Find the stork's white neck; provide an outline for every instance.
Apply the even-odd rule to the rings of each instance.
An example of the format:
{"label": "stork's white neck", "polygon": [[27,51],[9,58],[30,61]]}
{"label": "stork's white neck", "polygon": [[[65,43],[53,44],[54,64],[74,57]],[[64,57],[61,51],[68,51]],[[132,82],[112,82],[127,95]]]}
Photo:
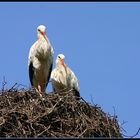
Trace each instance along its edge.
{"label": "stork's white neck", "polygon": [[62,68],[62,65],[58,62],[57,64],[56,62],[56,67],[58,68]]}
{"label": "stork's white neck", "polygon": [[65,64],[66,65],[62,65],[60,61],[56,63],[56,68],[60,69],[64,69],[67,74],[67,65]]}
{"label": "stork's white neck", "polygon": [[49,45],[49,41],[46,35],[45,34],[45,38],[42,34],[38,33],[38,40],[42,41],[46,41]]}
{"label": "stork's white neck", "polygon": [[38,34],[38,39],[43,39],[44,38],[45,39],[43,35],[39,33]]}

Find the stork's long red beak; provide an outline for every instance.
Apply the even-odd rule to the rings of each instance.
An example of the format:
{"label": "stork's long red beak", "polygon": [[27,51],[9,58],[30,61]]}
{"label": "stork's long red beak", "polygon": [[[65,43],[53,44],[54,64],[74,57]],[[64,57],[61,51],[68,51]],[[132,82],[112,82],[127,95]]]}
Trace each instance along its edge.
{"label": "stork's long red beak", "polygon": [[64,67],[66,70],[66,65],[63,58],[62,60],[61,58],[61,63]]}
{"label": "stork's long red beak", "polygon": [[47,42],[48,44],[48,40],[46,36],[46,32],[41,32],[41,33]]}

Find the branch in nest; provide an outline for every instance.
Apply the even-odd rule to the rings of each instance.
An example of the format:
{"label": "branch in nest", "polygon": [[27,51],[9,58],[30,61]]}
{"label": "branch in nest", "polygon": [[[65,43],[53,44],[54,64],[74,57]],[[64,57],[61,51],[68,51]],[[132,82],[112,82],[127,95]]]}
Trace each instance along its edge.
{"label": "branch in nest", "polygon": [[140,127],[137,132],[135,132],[137,133],[132,136],[128,136],[123,134],[123,136],[127,137],[132,138],[136,137],[140,131]]}

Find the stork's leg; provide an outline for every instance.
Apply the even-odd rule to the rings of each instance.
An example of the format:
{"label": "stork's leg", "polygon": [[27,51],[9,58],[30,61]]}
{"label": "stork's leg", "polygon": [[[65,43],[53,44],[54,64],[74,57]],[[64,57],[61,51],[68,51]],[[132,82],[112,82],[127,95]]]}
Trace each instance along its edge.
{"label": "stork's leg", "polygon": [[42,96],[41,92],[42,94],[41,90],[41,86],[39,84],[37,89],[36,87],[36,92],[38,92],[40,96],[41,98]]}
{"label": "stork's leg", "polygon": [[39,92],[44,93],[45,92],[45,88],[43,84],[39,84],[38,87]]}
{"label": "stork's leg", "polygon": [[41,85],[38,85],[38,89],[41,94],[42,89],[41,91]]}
{"label": "stork's leg", "polygon": [[42,85],[42,92],[45,93],[46,86],[46,82],[44,81]]}
{"label": "stork's leg", "polygon": [[38,84],[38,89],[40,94],[45,94],[45,85],[47,84],[42,83],[44,84]]}

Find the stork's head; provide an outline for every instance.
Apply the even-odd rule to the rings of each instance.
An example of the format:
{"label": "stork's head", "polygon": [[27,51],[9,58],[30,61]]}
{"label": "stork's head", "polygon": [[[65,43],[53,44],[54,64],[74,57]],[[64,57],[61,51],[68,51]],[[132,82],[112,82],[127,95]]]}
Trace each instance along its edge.
{"label": "stork's head", "polygon": [[46,31],[46,27],[43,25],[41,25],[37,27],[37,31],[40,33],[45,33]]}
{"label": "stork's head", "polygon": [[66,68],[65,60],[65,56],[62,54],[58,54],[56,60],[56,65],[61,65],[65,67]]}
{"label": "stork's head", "polygon": [[47,42],[46,31],[46,27],[43,25],[41,25],[37,27],[38,37],[43,36],[46,40]]}

